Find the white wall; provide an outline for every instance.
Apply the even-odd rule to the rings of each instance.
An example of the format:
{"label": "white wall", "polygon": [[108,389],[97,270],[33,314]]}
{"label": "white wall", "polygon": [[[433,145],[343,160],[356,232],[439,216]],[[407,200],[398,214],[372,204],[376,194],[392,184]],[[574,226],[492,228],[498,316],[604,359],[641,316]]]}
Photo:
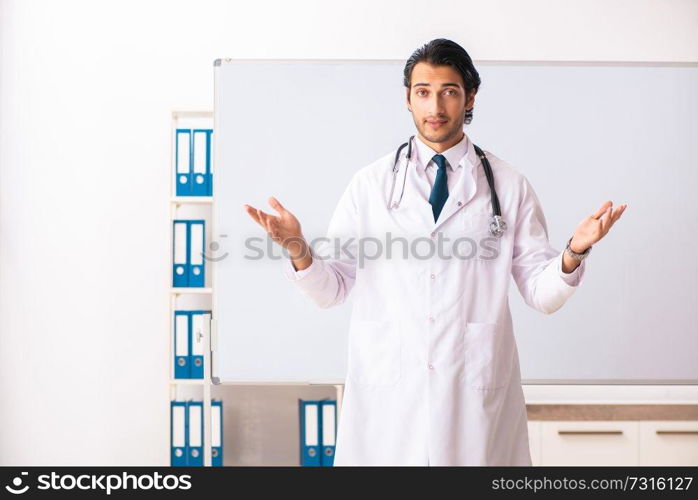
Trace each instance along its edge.
{"label": "white wall", "polygon": [[169,248],[168,233],[170,114],[175,109],[211,110],[213,96],[212,63],[218,57],[269,58],[406,58],[422,43],[441,36],[460,42],[476,60],[698,61],[698,2],[690,0],[560,1],[366,1],[337,2],[307,1],[229,2],[221,1],[0,1],[0,399],[0,465],[27,465],[167,465],[169,461],[168,326]]}

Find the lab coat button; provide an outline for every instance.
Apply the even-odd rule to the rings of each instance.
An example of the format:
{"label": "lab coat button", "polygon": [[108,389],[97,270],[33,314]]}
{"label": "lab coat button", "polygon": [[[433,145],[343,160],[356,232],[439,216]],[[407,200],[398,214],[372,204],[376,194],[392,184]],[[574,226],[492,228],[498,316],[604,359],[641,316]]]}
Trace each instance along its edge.
{"label": "lab coat button", "polygon": [[462,204],[462,202],[460,201],[456,204],[459,206],[463,205]]}
{"label": "lab coat button", "polygon": [[431,274],[430,278],[433,280],[435,279],[435,274]]}
{"label": "lab coat button", "polygon": [[434,320],[434,318],[431,314],[428,318],[429,320],[433,322]]}
{"label": "lab coat button", "polygon": [[428,364],[428,368],[431,370],[433,370],[433,368],[434,368],[432,364]]}
{"label": "lab coat button", "polygon": [[437,233],[433,232],[429,235],[433,238],[434,238],[436,234]]}

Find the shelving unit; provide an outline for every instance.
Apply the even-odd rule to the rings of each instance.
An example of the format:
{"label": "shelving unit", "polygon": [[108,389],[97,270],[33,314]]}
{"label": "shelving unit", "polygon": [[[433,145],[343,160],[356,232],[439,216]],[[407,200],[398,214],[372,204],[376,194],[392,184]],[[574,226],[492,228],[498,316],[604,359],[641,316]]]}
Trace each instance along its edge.
{"label": "shelving unit", "polygon": [[[174,355],[174,312],[179,309],[189,309],[210,310],[213,317],[212,286],[210,263],[204,256],[205,288],[172,287],[172,274],[168,273],[170,298],[169,323],[169,392],[170,400],[180,400],[195,399],[203,402],[203,454],[204,466],[211,466],[211,427],[210,324],[204,334],[203,379],[175,379],[173,363]],[[172,114],[171,127],[171,160],[167,170],[170,186],[170,207],[169,234],[170,262],[173,262],[173,220],[181,218],[206,220],[204,244],[209,244],[215,231],[212,222],[213,196],[177,196],[175,168],[176,158],[176,128],[213,129],[213,111],[176,111]],[[203,252],[207,253],[206,245]]]}

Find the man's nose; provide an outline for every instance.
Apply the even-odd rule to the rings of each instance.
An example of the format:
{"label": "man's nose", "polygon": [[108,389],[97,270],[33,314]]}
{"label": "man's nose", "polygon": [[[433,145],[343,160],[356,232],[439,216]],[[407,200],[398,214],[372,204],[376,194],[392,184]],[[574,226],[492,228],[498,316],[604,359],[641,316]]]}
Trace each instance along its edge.
{"label": "man's nose", "polygon": [[435,117],[439,117],[445,114],[445,110],[444,101],[441,96],[436,95],[430,99],[429,105],[429,109],[431,116]]}

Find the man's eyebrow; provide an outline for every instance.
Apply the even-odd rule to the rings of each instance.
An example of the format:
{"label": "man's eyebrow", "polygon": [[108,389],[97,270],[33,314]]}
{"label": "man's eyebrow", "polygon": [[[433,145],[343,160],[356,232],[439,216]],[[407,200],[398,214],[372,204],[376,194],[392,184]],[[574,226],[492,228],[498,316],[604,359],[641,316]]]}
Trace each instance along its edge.
{"label": "man's eyebrow", "polygon": [[[460,85],[456,83],[444,83],[440,86],[443,87],[455,87],[460,88]],[[417,83],[413,85],[413,87],[420,86],[432,86],[428,83]]]}

